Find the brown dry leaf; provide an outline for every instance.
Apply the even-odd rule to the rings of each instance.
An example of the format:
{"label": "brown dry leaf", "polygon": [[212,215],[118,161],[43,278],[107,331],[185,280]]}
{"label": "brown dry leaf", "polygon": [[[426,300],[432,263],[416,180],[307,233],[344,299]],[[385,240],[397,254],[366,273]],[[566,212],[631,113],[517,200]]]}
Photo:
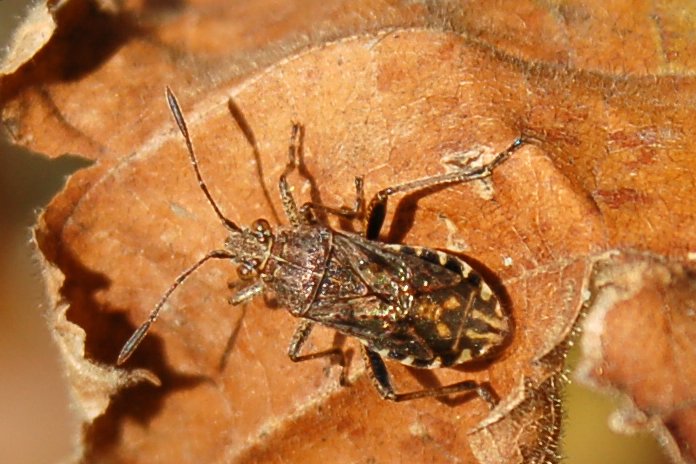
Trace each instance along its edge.
{"label": "brown dry leaf", "polygon": [[[441,462],[469,456],[467,432],[487,415],[485,403],[475,401],[453,414],[452,407],[435,401],[398,405],[381,401],[363,375],[359,359],[352,364],[355,386],[341,389],[322,361],[293,366],[284,353],[295,324],[286,313],[264,311],[260,300],[244,311],[231,311],[225,303],[230,267],[211,265],[184,285],[171,301],[172,310],[161,319],[156,332],[139,351],[135,365],[150,366],[164,385],[153,392],[148,386],[124,393],[91,428],[88,455],[93,460],[153,460],[147,449],[166,461],[192,452],[206,461],[234,459],[267,462],[273,458],[306,462],[332,448],[349,461],[371,456],[381,462],[412,454],[411,446]],[[225,213],[243,223],[274,215],[264,199],[251,149],[224,104],[231,93],[258,141],[265,183],[273,187],[285,163],[289,120],[305,123],[304,160],[317,188],[317,197],[329,204],[348,203],[353,194],[352,173],[365,173],[368,196],[388,184],[443,171],[442,158],[471,150],[500,151],[520,133],[518,128],[508,126],[510,106],[489,93],[470,90],[457,99],[453,90],[471,78],[471,71],[490,57],[478,49],[467,50],[458,37],[431,31],[410,31],[336,42],[273,67],[241,87],[213,93],[187,112],[204,173],[215,197],[224,199]],[[578,198],[571,185],[536,146],[530,145],[495,174],[496,203],[468,185],[419,198],[417,210],[400,205],[399,223],[391,227],[391,239],[437,247],[452,235],[501,278],[513,304],[518,335],[503,357],[487,369],[472,373],[442,372],[439,381],[446,384],[462,376],[491,381],[503,399],[495,424],[502,421],[525,400],[523,389],[536,389],[561,363],[556,355],[552,371],[544,360],[568,334],[580,304],[578,289],[586,273],[586,257],[603,240],[597,214],[586,199]],[[69,318],[87,329],[87,350],[93,360],[111,361],[131,327],[115,317],[132,309],[134,321],[141,321],[173,278],[202,252],[223,242],[224,232],[195,184],[180,136],[170,125],[129,158],[102,175],[84,194],[79,184],[68,188],[66,197],[74,206],[65,220],[56,221],[48,212],[38,240],[51,262],[57,262],[68,278],[62,291],[71,305]],[[406,389],[419,387],[412,374],[395,366],[396,379]],[[495,69],[498,79],[516,83],[515,67],[502,64]],[[406,77],[405,70],[416,68],[427,74],[427,89]],[[333,335],[320,332],[313,342],[316,347],[329,346]],[[567,230],[542,226],[572,216]],[[415,377],[427,386],[437,380],[423,372]],[[48,250],[57,233],[60,237],[61,249]],[[296,177],[299,196],[310,186]],[[541,181],[534,190],[522,188],[532,180]],[[54,203],[50,211],[68,211],[67,207]],[[516,212],[533,203],[539,205],[521,215]],[[79,203],[71,199],[70,191],[80,191]],[[134,414],[146,427],[125,419]],[[302,436],[303,447],[287,436]],[[526,431],[537,442],[537,428]],[[408,51],[422,42],[418,55]],[[426,128],[451,127],[446,133]],[[506,256],[516,264],[503,268]],[[521,463],[528,450],[517,450]],[[358,347],[350,341],[347,348],[356,353]],[[469,111],[484,122],[471,121]],[[321,430],[319,437],[303,430]],[[167,443],[165,455],[157,443]],[[137,413],[149,401],[149,410]]]}
{"label": "brown dry leaf", "polygon": [[35,5],[0,66],[0,101],[4,102],[3,122],[15,140],[51,157],[70,151],[92,159],[123,156],[149,136],[148,131],[164,122],[163,115],[156,109],[163,84],[173,85],[193,95],[205,94],[212,88],[223,88],[236,79],[311,45],[358,33],[394,27],[419,26],[454,30],[492,48],[531,63],[545,63],[615,75],[667,75],[692,72],[696,43],[692,38],[694,12],[683,6],[676,8],[668,2],[626,0],[609,4],[600,0],[564,3],[554,6],[531,0],[516,2],[515,8],[494,7],[487,1],[310,0],[295,3],[284,0],[257,0],[253,2],[210,1],[189,5],[184,2],[126,2],[75,0],[57,0]]}
{"label": "brown dry leaf", "polygon": [[658,435],[674,461],[695,462],[694,445],[696,441],[696,354],[693,343],[696,338],[696,268],[645,254],[624,254],[612,253],[597,262],[590,286],[593,295],[592,312],[585,322],[583,344],[584,360],[578,371],[578,377],[584,382],[599,388],[620,390],[630,400],[629,404],[614,417],[612,424],[617,431],[626,432],[638,428],[648,428]]}
{"label": "brown dry leaf", "polygon": [[[675,61],[644,65],[650,54],[622,62],[583,43],[577,31],[603,25],[592,12],[584,23],[557,20],[584,18],[591,5],[547,11],[531,4],[526,10],[501,11],[450,2],[302,2],[302,8],[271,0],[262,2],[143,8],[135,2],[114,10],[82,1],[63,2],[52,10],[58,26],[53,38],[30,62],[2,78],[3,120],[16,140],[49,155],[76,152],[100,162],[76,175],[43,214],[36,234],[54,291],[57,327],[70,327],[66,357],[85,420],[85,460],[103,462],[170,462],[192,457],[201,462],[317,462],[332,456],[351,462],[555,462],[560,419],[557,389],[567,341],[582,305],[594,255],[614,247],[634,247],[682,259],[694,248],[693,172],[694,80],[687,77],[611,77],[541,65],[537,60],[615,72],[666,73]],[[397,405],[380,400],[363,373],[362,361],[353,355],[351,388],[337,386],[337,371],[321,360],[295,365],[285,354],[295,321],[283,311],[269,311],[260,298],[243,309],[228,307],[226,283],[236,278],[228,265],[209,265],[182,286],[130,365],[149,369],[161,379],[161,388],[142,385],[119,392],[108,406],[105,400],[124,385],[144,377],[110,368],[123,342],[181,270],[224,241],[225,233],[196,186],[183,146],[162,98],[163,84],[170,84],[180,96],[207,182],[228,216],[243,224],[281,210],[274,188],[284,164],[291,119],[305,124],[304,159],[312,181],[293,175],[296,196],[338,205],[351,203],[353,175],[365,174],[368,195],[388,185],[444,171],[444,159],[500,151],[521,133],[534,140],[497,170],[491,181],[455,187],[395,205],[397,222],[386,226],[385,240],[463,251],[479,261],[506,295],[515,320],[515,336],[499,359],[471,370],[414,371],[389,364],[403,390],[469,378],[490,381],[503,401],[492,412],[479,400],[455,406],[430,399]],[[227,110],[227,98],[233,97],[258,142],[258,160]],[[334,40],[329,39],[396,25],[430,25],[430,29],[397,29]],[[522,20],[542,31],[557,27],[544,39],[513,26]],[[329,331],[318,331],[311,344],[320,349],[335,342]],[[489,42],[480,44],[441,29],[444,24]],[[350,339],[343,346],[355,355],[359,347]]]}

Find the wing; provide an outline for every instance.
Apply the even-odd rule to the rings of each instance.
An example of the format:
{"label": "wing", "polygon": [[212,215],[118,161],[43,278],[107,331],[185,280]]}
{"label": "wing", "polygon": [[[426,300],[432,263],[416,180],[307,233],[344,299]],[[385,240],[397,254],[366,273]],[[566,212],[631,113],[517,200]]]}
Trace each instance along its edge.
{"label": "wing", "polygon": [[449,269],[436,259],[427,259],[431,256],[424,256],[425,251],[436,257],[436,252],[422,248],[415,248],[399,245],[391,245],[368,240],[358,235],[340,234],[336,233],[334,246],[337,256],[342,262],[348,265],[359,278],[376,294],[397,298],[399,294],[407,293],[411,295],[426,291],[455,286],[462,280],[462,274],[456,269]]}
{"label": "wing", "polygon": [[391,245],[367,240],[359,236],[336,233],[333,247],[319,290],[304,316],[359,340],[384,356],[418,367],[433,367],[456,364],[485,356],[494,348],[502,344],[509,331],[508,319],[498,301],[480,275],[462,260],[446,253],[425,248]]}

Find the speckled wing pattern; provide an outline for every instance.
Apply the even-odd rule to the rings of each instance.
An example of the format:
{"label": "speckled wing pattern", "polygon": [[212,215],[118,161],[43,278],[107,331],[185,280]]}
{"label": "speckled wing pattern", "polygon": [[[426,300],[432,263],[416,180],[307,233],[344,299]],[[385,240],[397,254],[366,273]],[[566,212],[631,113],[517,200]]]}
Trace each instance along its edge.
{"label": "speckled wing pattern", "polygon": [[511,329],[510,320],[499,300],[479,274],[461,259],[447,253],[426,248],[387,244],[368,240],[358,235],[335,232],[331,253],[316,296],[304,316],[321,324],[357,338],[369,348],[383,356],[415,367],[430,368],[454,365],[485,357],[503,344]]}

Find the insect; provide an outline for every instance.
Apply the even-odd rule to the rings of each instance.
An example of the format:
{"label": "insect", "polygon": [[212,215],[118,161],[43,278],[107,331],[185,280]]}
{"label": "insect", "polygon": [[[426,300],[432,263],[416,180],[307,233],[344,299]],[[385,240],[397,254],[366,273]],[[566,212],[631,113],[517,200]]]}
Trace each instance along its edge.
{"label": "insect", "polygon": [[[365,205],[362,177],[355,177],[356,198],[353,208],[307,203],[298,208],[286,178],[298,165],[301,126],[293,123],[289,146],[289,160],[279,180],[280,198],[290,225],[273,230],[266,220],[258,219],[249,227],[241,227],[223,215],[202,178],[186,123],[176,97],[167,86],[166,95],[169,108],[184,139],[199,186],[217,216],[229,232],[224,248],[212,251],[179,275],[152,310],[149,316],[124,345],[116,363],[123,364],[142,341],[173,291],[204,263],[214,259],[230,260],[237,264],[238,275],[245,284],[229,300],[234,306],[264,292],[275,293],[276,301],[300,321],[288,348],[289,359],[298,362],[332,355],[342,367],[341,383],[345,383],[345,364],[340,347],[308,354],[300,354],[315,324],[321,324],[362,342],[366,364],[373,384],[384,399],[398,401],[468,392],[474,392],[493,406],[497,399],[488,384],[467,380],[449,385],[404,393],[396,392],[384,360],[388,359],[421,369],[453,366],[494,356],[505,343],[512,330],[511,317],[484,279],[463,260],[449,253],[426,248],[379,242],[378,237],[386,215],[388,197],[395,194],[472,181],[490,176],[495,169],[524,144],[520,137],[490,162],[480,167],[415,180],[381,190]],[[363,233],[357,234],[333,229],[317,220],[318,211],[351,219],[363,217]]]}

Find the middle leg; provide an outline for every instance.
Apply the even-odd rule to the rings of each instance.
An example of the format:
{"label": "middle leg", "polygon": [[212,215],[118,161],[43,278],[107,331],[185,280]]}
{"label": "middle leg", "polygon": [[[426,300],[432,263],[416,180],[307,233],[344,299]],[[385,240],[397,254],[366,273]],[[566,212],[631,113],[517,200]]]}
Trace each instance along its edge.
{"label": "middle leg", "polygon": [[343,351],[337,347],[317,352],[301,355],[300,352],[311,332],[315,323],[309,320],[303,319],[300,323],[292,337],[288,350],[288,355],[293,362],[301,362],[328,356],[332,358],[341,367],[341,371],[339,379],[340,385],[344,386],[347,385],[346,363]]}

